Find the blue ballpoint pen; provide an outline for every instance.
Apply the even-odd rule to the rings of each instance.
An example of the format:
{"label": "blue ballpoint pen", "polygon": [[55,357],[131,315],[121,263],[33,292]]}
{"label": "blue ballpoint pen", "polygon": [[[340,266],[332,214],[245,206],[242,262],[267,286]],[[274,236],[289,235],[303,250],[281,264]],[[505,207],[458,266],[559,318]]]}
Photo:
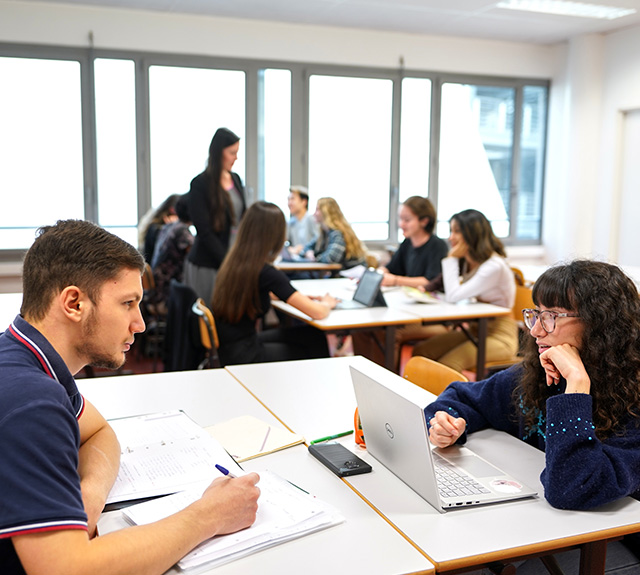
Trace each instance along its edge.
{"label": "blue ballpoint pen", "polygon": [[232,473],[224,467],[218,464],[215,464],[215,467],[224,475],[230,478],[236,478],[237,476]]}

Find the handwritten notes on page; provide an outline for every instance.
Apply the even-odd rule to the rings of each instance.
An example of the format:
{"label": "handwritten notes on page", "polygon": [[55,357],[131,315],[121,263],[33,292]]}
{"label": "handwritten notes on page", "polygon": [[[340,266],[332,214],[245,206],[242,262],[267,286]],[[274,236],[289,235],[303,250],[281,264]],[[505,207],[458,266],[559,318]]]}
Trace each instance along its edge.
{"label": "handwritten notes on page", "polygon": [[121,448],[120,470],[107,500],[107,504],[173,493],[187,489],[202,482],[209,483],[221,474],[215,467],[216,462],[234,473],[241,473],[240,468],[220,444],[182,411],[170,411],[154,414],[111,420],[110,424],[117,435]]}

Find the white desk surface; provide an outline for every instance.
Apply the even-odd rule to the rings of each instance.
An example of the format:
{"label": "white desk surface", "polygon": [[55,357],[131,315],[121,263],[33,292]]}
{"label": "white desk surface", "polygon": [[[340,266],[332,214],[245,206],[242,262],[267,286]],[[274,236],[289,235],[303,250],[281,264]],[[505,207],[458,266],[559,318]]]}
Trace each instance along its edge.
{"label": "white desk surface", "polygon": [[424,322],[433,322],[453,320],[467,320],[508,315],[512,314],[512,309],[486,303],[449,303],[442,301],[435,303],[423,303],[414,301],[401,290],[394,289],[384,294],[388,305],[396,309],[400,309],[418,316]]}
{"label": "white desk surface", "polygon": [[333,271],[342,269],[342,265],[338,263],[326,263],[311,261],[283,261],[281,260],[274,263],[274,267],[282,271],[288,272],[295,271]]}
{"label": "white desk surface", "polygon": [[[511,309],[484,303],[465,303],[455,304],[443,302],[429,303],[423,303],[417,302],[405,294],[401,288],[383,288],[383,294],[389,308],[369,308],[368,311],[385,310],[396,312],[402,312],[418,318],[422,321],[441,321],[474,319],[507,315],[511,314]],[[316,280],[296,280],[291,283],[297,290],[306,295],[320,296],[328,293],[341,299],[352,299],[356,285],[354,281],[346,278],[332,278]],[[318,323],[332,321],[331,316],[346,313],[346,310],[333,310],[327,318]],[[354,312],[361,314],[363,310],[349,310],[350,314]]]}
{"label": "white desk surface", "polygon": [[227,370],[278,417],[284,425],[294,432],[304,436],[308,441],[354,429],[354,412],[357,405],[352,385],[342,385],[346,381],[351,381],[350,377],[349,364],[357,365],[358,361],[368,361],[361,357],[347,357],[292,361],[277,363],[251,364],[227,366]]}
{"label": "white desk surface", "polygon": [[354,328],[367,328],[382,327],[394,325],[404,325],[421,322],[420,318],[415,314],[403,309],[391,307],[376,307],[357,309],[333,309],[325,319],[313,320],[308,316],[290,305],[280,301],[273,301],[272,305],[291,316],[296,317],[310,324],[319,329],[326,331]]}
{"label": "white desk surface", "polygon": [[[541,546],[542,550],[613,537],[618,532],[629,533],[640,530],[640,502],[630,498],[587,512],[557,510],[551,507],[544,498],[539,476],[544,466],[544,453],[506,434],[490,430],[471,435],[468,445],[478,453],[537,490],[538,498],[439,513],[377,461],[354,443],[352,435],[339,440],[373,466],[373,473],[345,478],[353,487],[430,557],[440,570],[473,565],[488,555],[494,560],[511,558],[531,551],[531,546]],[[380,378],[399,377],[361,357],[240,366],[226,368],[295,432],[318,437],[353,428],[353,411],[356,405],[348,367],[349,363]]]}
{"label": "white desk surface", "polygon": [[22,293],[0,293],[0,333],[4,331],[11,323],[19,313],[22,300]]}
{"label": "white desk surface", "polygon": [[[309,455],[305,446],[297,446],[243,463],[242,467],[249,471],[271,470],[337,507],[347,520],[342,524],[260,552],[207,571],[208,575],[225,575],[241,573],[255,573],[280,575],[306,573],[322,575],[333,572],[365,572],[373,574],[414,573],[434,573],[432,564],[343,482]],[[224,369],[187,372],[105,377],[77,381],[80,390],[108,419],[171,409],[182,409],[199,424],[204,426],[242,415],[251,415],[272,424],[278,423],[274,417]],[[119,510],[103,514],[100,526],[126,527]],[[181,572],[173,567],[166,573],[176,575]]]}

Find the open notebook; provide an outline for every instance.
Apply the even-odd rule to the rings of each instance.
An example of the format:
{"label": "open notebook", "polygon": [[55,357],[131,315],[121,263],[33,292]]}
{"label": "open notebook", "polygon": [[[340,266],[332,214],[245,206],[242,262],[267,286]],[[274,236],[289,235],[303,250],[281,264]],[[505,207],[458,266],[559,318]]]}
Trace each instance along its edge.
{"label": "open notebook", "polygon": [[242,416],[230,420],[206,427],[206,431],[219,442],[236,461],[241,462],[305,442],[304,437],[268,423],[251,416]]}

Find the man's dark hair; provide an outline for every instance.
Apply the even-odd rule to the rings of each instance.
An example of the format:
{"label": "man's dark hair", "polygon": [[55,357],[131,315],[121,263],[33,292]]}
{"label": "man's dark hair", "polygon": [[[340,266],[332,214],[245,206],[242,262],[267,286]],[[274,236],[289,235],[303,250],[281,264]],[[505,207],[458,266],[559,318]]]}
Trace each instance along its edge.
{"label": "man's dark hair", "polygon": [[101,288],[105,282],[116,277],[123,269],[138,270],[142,274],[145,265],[143,257],[135,247],[92,222],[80,220],[60,220],[55,225],[42,227],[38,230],[36,239],[26,254],[23,263],[23,299],[20,313],[32,320],[42,320],[49,309],[54,296],[66,287],[74,285],[86,293],[93,303],[97,303]]}
{"label": "man's dark hair", "polygon": [[290,187],[290,193],[297,194],[300,198],[302,200],[306,203],[306,208],[308,211],[309,205],[309,196],[308,189],[304,186],[296,185]]}

